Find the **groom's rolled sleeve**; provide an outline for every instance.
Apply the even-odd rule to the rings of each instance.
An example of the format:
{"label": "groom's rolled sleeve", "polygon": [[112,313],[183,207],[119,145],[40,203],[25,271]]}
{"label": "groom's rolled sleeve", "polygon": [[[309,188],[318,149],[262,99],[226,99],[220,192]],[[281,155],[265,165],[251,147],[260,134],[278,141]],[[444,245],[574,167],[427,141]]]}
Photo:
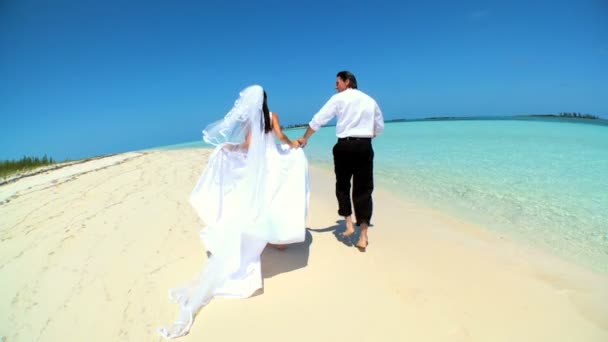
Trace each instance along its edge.
{"label": "groom's rolled sleeve", "polygon": [[384,125],[383,114],[378,105],[376,104],[375,108],[374,119],[374,136],[378,135],[382,133],[384,129]]}
{"label": "groom's rolled sleeve", "polygon": [[319,130],[322,126],[329,122],[336,114],[337,104],[333,97],[313,116],[309,124],[309,126],[315,131]]}

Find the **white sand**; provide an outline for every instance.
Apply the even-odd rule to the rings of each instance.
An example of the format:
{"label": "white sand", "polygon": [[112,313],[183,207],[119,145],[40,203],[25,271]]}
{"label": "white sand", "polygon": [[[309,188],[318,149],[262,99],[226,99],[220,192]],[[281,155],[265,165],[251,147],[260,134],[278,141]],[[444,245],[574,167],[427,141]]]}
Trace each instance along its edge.
{"label": "white sand", "polygon": [[[524,248],[496,234],[401,200],[379,189],[375,193],[374,225],[367,254],[338,242],[332,233],[338,219],[333,191],[333,175],[313,168],[308,240],[282,252],[269,248],[263,254],[264,293],[245,300],[214,299],[197,317],[190,334],[180,341],[366,341],[608,341],[608,275],[598,274],[549,255]],[[184,150],[124,154],[70,166],[0,186],[0,340],[13,341],[159,341],[155,327],[173,322],[178,307],[168,301],[167,290],[191,279],[205,263],[205,250],[198,238],[200,222],[186,200],[209,156],[209,150]]]}

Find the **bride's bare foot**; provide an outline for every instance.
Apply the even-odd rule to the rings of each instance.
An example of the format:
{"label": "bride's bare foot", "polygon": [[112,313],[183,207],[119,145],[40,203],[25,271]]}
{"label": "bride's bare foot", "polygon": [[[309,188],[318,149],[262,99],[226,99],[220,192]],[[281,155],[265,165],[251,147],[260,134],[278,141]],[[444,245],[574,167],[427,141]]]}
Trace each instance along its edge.
{"label": "bride's bare foot", "polygon": [[276,245],[271,243],[268,245],[270,245],[275,248],[281,251],[286,249],[284,248],[287,248],[287,245]]}

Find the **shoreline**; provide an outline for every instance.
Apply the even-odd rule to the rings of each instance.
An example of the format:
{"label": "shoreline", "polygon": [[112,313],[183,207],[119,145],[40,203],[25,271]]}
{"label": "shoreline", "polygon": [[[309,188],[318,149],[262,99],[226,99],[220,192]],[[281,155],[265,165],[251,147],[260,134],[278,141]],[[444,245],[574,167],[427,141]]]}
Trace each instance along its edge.
{"label": "shoreline", "polygon": [[[590,265],[591,262],[582,262],[557,253],[546,246],[541,246],[532,241],[526,241],[524,236],[515,236],[500,229],[491,228],[481,220],[477,220],[455,213],[457,208],[440,208],[424,201],[417,199],[410,194],[390,188],[389,184],[378,181],[376,185],[375,193],[379,191],[386,192],[398,200],[409,203],[429,212],[431,216],[441,216],[447,219],[465,226],[475,227],[475,230],[490,233],[502,239],[508,239],[522,248],[559,259],[566,263],[578,266],[598,274],[608,275],[608,273]],[[97,164],[109,167],[129,160],[142,154],[162,152],[166,151],[195,150],[212,151],[213,147],[201,146],[192,146],[188,143],[175,145],[177,147],[167,148],[149,149],[104,155],[45,166],[33,170],[8,177],[0,182],[0,205],[7,203],[16,197],[12,194],[8,194],[3,191],[4,186],[18,181],[40,175],[39,179],[44,183],[45,175],[50,172],[72,166],[83,164]],[[318,161],[308,162],[310,168],[322,173],[327,177],[333,178],[332,165]],[[34,177],[32,181],[25,180],[20,188],[35,188],[37,182]],[[186,145],[186,148],[179,148],[180,145]]]}
{"label": "shoreline", "polygon": [[[475,232],[482,232],[491,234],[501,239],[507,239],[525,249],[559,259],[565,263],[581,267],[592,272],[608,276],[608,273],[593,267],[587,263],[572,259],[541,246],[532,241],[526,241],[524,236],[514,236],[507,232],[491,228],[482,222],[455,213],[456,209],[442,209],[420,200],[404,192],[390,188],[388,184],[378,180],[374,193],[384,192],[393,196],[396,200],[406,202],[425,211],[432,216],[440,216],[447,220],[460,223],[458,225],[474,227]],[[8,184],[23,180],[22,185],[16,188],[36,189],[37,183],[44,183],[49,172],[72,166],[77,166],[76,171],[71,173],[64,177],[66,181],[80,172],[81,164],[91,164],[94,171],[122,163],[142,155],[167,151],[194,150],[213,151],[213,147],[194,147],[187,144],[186,148],[171,148],[149,149],[104,155],[45,166],[26,172],[14,175],[0,182],[0,205],[7,203],[16,197],[14,194],[6,193],[3,189]],[[332,165],[316,161],[317,162],[309,162],[309,168],[321,173],[326,177],[334,178]],[[32,177],[39,176],[38,180]]]}
{"label": "shoreline", "polygon": [[[375,190],[374,226],[370,228],[370,245],[366,254],[341,244],[331,233],[344,225],[336,213],[332,174],[310,165],[311,195],[306,242],[289,246],[283,253],[269,247],[262,255],[264,293],[245,300],[216,299],[198,314],[190,334],[179,340],[190,341],[203,339],[283,341],[286,336],[295,341],[344,339],[343,317],[359,313],[366,317],[366,326],[360,339],[448,341],[576,340],[603,341],[608,337],[608,276],[525,247],[506,237],[402,199],[382,189]],[[12,201],[0,205],[0,282],[6,284],[0,294],[0,311],[6,318],[0,325],[0,336],[10,341],[65,340],[68,328],[72,340],[106,341],[111,340],[160,340],[154,328],[173,321],[178,308],[167,300],[167,290],[187,282],[205,265],[205,248],[197,238],[201,224],[188,202],[188,195],[205,165],[211,149],[143,151],[120,155],[45,173],[0,187],[0,197],[12,192]],[[302,330],[302,322],[315,328]]]}
{"label": "shoreline", "polygon": [[[385,192],[393,196],[398,200],[406,202],[419,208],[428,211],[430,216],[441,216],[448,220],[459,223],[464,226],[475,227],[475,231],[481,231],[492,234],[501,239],[507,239],[517,244],[522,248],[550,256],[561,260],[566,263],[578,266],[598,274],[608,275],[608,270],[601,269],[597,264],[598,260],[577,259],[569,255],[557,253],[555,246],[543,245],[518,231],[514,232],[505,231],[505,225],[494,225],[494,229],[489,222],[489,217],[484,217],[479,219],[475,219],[467,215],[461,213],[462,208],[455,206],[449,208],[444,205],[440,206],[418,199],[408,192],[390,188],[390,184],[382,181],[375,181],[374,195],[378,191]],[[328,177],[335,177],[332,170],[333,165],[316,162],[308,164],[310,168],[314,168],[323,173]]]}
{"label": "shoreline", "polygon": [[[503,243],[511,245],[525,254],[529,254],[541,259],[545,262],[556,262],[565,267],[578,268],[590,273],[608,277],[608,272],[603,272],[593,268],[588,265],[569,259],[531,243],[527,243],[505,232],[493,229],[465,218],[457,216],[449,212],[435,208],[424,202],[417,200],[398,191],[394,191],[385,185],[380,185],[373,191],[380,193],[381,198],[392,198],[393,201],[405,204],[416,212],[425,213],[426,216],[437,218],[444,222],[449,224],[454,228],[458,229],[457,234],[469,234],[478,239]],[[324,177],[333,178],[334,174],[329,170],[322,166],[314,165],[309,165],[309,168],[315,170],[315,172],[322,173]],[[383,205],[378,203],[374,200],[375,205]]]}

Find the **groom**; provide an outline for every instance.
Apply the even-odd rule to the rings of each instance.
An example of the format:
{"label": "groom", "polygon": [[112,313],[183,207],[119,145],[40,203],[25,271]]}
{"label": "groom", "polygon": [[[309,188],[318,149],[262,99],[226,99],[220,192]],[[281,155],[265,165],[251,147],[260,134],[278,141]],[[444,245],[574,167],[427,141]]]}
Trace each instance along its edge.
{"label": "groom", "polygon": [[361,230],[360,238],[355,245],[363,252],[368,245],[367,232],[372,214],[373,168],[373,161],[374,153],[371,141],[374,137],[382,132],[384,128],[383,114],[375,100],[358,89],[355,75],[348,71],[340,71],[336,77],[336,87],[337,91],[312,119],[303,137],[299,139],[301,146],[305,146],[310,136],[337,115],[336,133],[338,140],[333,148],[334,164],[336,179],[336,195],[339,207],[338,214],[345,217],[346,229],[342,236],[349,237],[355,232],[353,225],[351,203],[351,177],[353,186],[352,197],[356,221]]}

